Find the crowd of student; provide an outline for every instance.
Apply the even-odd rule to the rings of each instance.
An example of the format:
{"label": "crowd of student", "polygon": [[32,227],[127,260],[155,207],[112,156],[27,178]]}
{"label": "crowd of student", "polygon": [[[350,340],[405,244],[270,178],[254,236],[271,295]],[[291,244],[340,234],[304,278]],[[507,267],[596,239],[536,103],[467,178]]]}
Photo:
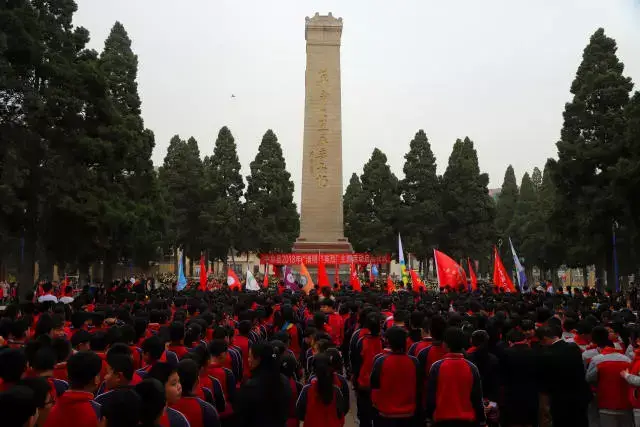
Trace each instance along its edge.
{"label": "crowd of student", "polygon": [[[350,410],[355,412],[361,426],[554,426],[640,426],[640,330],[635,323],[637,318],[620,297],[602,295],[594,291],[565,294],[420,293],[398,292],[391,295],[368,289],[357,292],[327,289],[307,295],[288,291],[234,292],[222,290],[187,297],[164,291],[137,294],[118,288],[105,295],[80,294],[67,304],[43,298],[43,302],[9,305],[0,315],[0,425],[8,427],[38,426],[169,427],[293,427],[304,421],[304,427],[342,427]],[[349,408],[352,393],[357,405]]]}

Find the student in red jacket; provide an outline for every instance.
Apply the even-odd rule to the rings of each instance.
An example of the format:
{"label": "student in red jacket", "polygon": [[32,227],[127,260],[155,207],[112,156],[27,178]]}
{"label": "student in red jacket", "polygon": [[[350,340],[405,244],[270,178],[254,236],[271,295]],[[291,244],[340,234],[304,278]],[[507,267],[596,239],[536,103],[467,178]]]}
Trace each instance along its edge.
{"label": "student in red jacket", "polygon": [[326,314],[328,324],[331,328],[331,334],[332,340],[336,346],[342,346],[344,339],[344,321],[340,315],[334,311],[335,302],[331,298],[327,298],[320,301],[320,308],[322,312]]}
{"label": "student in red jacket", "polygon": [[220,427],[220,421],[217,412],[212,405],[198,398],[195,394],[199,387],[199,369],[196,362],[189,359],[185,359],[179,363],[177,371],[182,387],[182,394],[177,402],[172,403],[170,406],[184,415],[189,423],[190,427]]}
{"label": "student in red jacket", "polygon": [[183,356],[189,352],[189,349],[184,345],[185,329],[185,325],[181,322],[173,322],[169,327],[170,342],[166,350],[173,351],[180,360]]}
{"label": "student in red jacket", "polygon": [[375,427],[394,427],[409,426],[414,423],[418,411],[419,393],[419,388],[422,383],[419,379],[419,368],[417,359],[406,354],[407,333],[402,327],[394,326],[386,330],[385,337],[392,352],[386,352],[377,356],[374,363],[370,383],[372,404],[378,414],[374,423]]}
{"label": "student in red jacket", "polygon": [[132,389],[124,388],[111,391],[109,398],[101,406],[101,422],[100,427],[138,427],[140,419],[142,403],[140,396]]}
{"label": "student in red jacket", "polygon": [[0,349],[0,392],[6,391],[15,385],[20,379],[24,373],[27,367],[27,360],[22,350],[10,348]]}
{"label": "student in red jacket", "polygon": [[354,375],[356,379],[357,413],[361,426],[370,427],[373,421],[373,410],[371,404],[371,391],[370,382],[374,361],[377,355],[383,352],[382,341],[380,335],[380,322],[378,314],[371,314],[367,319],[367,328],[369,333],[360,338],[356,347],[355,353],[352,359],[352,363],[354,367]]}
{"label": "student in red jacket", "polygon": [[103,381],[97,393],[96,402],[102,405],[107,400],[111,398],[110,393],[112,391],[122,389],[130,389],[142,380],[135,372],[133,368],[133,361],[130,355],[122,352],[117,351],[120,345],[125,349],[130,350],[125,344],[119,344],[111,348],[107,355],[107,372]]}
{"label": "student in red jacket", "polygon": [[468,344],[468,340],[462,329],[452,327],[447,329],[444,335],[444,346],[448,352],[444,358],[434,363],[428,379],[426,393],[426,418],[437,425],[473,426],[484,425],[486,421],[484,408],[480,375],[476,366],[465,358],[463,353]]}
{"label": "student in red jacket", "polygon": [[79,352],[70,357],[67,364],[69,383],[70,388],[63,395],[58,397],[45,423],[45,427],[85,427],[98,426],[98,421],[100,417],[99,405],[93,401],[93,395],[100,382],[100,373],[102,366],[102,361],[99,356],[92,352]]}
{"label": "student in red jacket", "polygon": [[163,420],[166,416],[166,400],[164,387],[159,381],[153,378],[149,378],[144,380],[136,386],[134,390],[141,400],[140,417],[140,427],[163,427]]}
{"label": "student in red jacket", "polygon": [[591,359],[586,372],[586,381],[596,386],[597,405],[599,412],[601,426],[619,425],[624,426],[633,424],[631,409],[628,393],[628,386],[621,373],[631,368],[631,360],[614,347],[609,339],[609,335],[604,327],[597,327],[593,329],[592,339],[601,352]]}
{"label": "student in red jacket", "polygon": [[297,415],[299,420],[304,422],[304,427],[342,427],[345,410],[345,398],[339,388],[334,385],[334,374],[329,357],[325,354],[320,354],[315,357],[314,362],[315,380],[303,388],[297,401],[296,406]]}
{"label": "student in red jacket", "polygon": [[29,388],[22,386],[17,386],[9,390],[0,393],[0,413],[2,413],[2,425],[8,427],[31,427],[35,426],[38,416],[37,408],[34,402],[34,394]]}
{"label": "student in red jacket", "polygon": [[182,388],[179,376],[175,367],[169,363],[163,362],[157,362],[149,371],[148,378],[153,378],[159,381],[164,387],[167,406],[160,419],[159,425],[162,427],[188,427],[189,424],[184,414],[170,407],[178,402],[182,395]]}
{"label": "student in red jacket", "polygon": [[51,410],[55,402],[55,397],[51,390],[49,383],[44,377],[33,377],[31,378],[25,378],[18,383],[18,386],[23,386],[29,388],[34,394],[34,402],[38,410],[37,426],[39,427],[44,426]]}
{"label": "student in red jacket", "polygon": [[219,411],[220,418],[223,425],[232,423],[233,409],[233,405],[235,397],[236,387],[236,380],[231,370],[225,367],[225,362],[228,357],[228,346],[226,342],[218,339],[212,341],[209,345],[210,360],[207,369],[207,374],[217,380],[221,386],[224,399],[224,403],[221,408],[216,400],[216,405]]}
{"label": "student in red jacket", "polygon": [[428,378],[432,365],[436,362],[444,357],[447,351],[443,342],[444,333],[446,328],[446,322],[440,315],[432,316],[430,328],[432,340],[431,345],[425,346],[416,356],[420,364],[424,378]]}

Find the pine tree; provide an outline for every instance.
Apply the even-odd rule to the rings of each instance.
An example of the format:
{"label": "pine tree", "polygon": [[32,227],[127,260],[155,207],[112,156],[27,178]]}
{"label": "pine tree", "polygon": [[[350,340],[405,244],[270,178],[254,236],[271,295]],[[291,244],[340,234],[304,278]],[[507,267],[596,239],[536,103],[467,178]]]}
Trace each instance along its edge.
{"label": "pine tree", "polygon": [[627,217],[625,200],[612,195],[611,184],[616,180],[616,161],[624,154],[625,108],[629,101],[629,93],[632,88],[631,80],[623,75],[624,66],[616,56],[616,41],[604,35],[604,29],[598,29],[592,36],[583,53],[583,58],[571,87],[573,100],[566,104],[561,139],[557,144],[558,156],[554,180],[558,188],[558,201],[564,213],[563,233],[566,241],[571,242],[568,263],[572,265],[582,265],[595,264],[601,284],[604,277],[602,273],[605,268],[609,274],[609,286],[613,283],[611,231],[613,223]]}
{"label": "pine tree", "polygon": [[513,167],[509,165],[506,171],[498,200],[497,200],[495,225],[498,238],[502,244],[499,247],[500,255],[506,268],[507,272],[511,272],[513,268],[513,262],[508,241],[510,234],[513,230],[514,224],[513,220],[517,203],[518,202],[519,192]]}
{"label": "pine tree", "polygon": [[440,184],[436,171],[436,160],[427,137],[423,130],[419,130],[410,144],[410,150],[405,156],[404,172],[405,178],[400,182],[400,186],[403,204],[402,209],[402,222],[400,226],[406,241],[406,249],[414,254],[421,260],[426,260],[437,243],[436,239],[442,216],[439,200],[440,196]]}
{"label": "pine tree", "polygon": [[556,162],[552,159],[548,159],[545,165],[543,175],[540,193],[538,198],[539,202],[540,221],[544,224],[543,238],[541,240],[540,250],[541,254],[538,264],[545,276],[548,271],[552,272],[551,276],[547,277],[557,282],[557,275],[553,274],[556,268],[560,266],[566,259],[566,242],[563,242],[561,236],[562,228],[566,222],[562,219],[563,211],[559,208],[558,203],[557,187],[553,180],[555,175],[554,170],[556,166]]}
{"label": "pine tree", "polygon": [[463,140],[458,139],[455,143],[445,172],[442,179],[442,208],[445,216],[443,226],[440,233],[441,248],[456,260],[468,257],[484,261],[491,250],[492,245],[495,241],[495,204],[489,195],[487,186],[489,181],[487,173],[480,173],[476,151],[472,141],[467,137]]}
{"label": "pine tree", "polygon": [[398,211],[401,205],[398,179],[391,171],[385,154],[375,147],[370,159],[364,166],[363,173],[360,178],[367,208],[369,216],[363,225],[362,247],[368,252],[379,253],[387,253],[396,251],[398,216]]}
{"label": "pine tree", "polygon": [[535,192],[539,192],[541,190],[542,182],[542,174],[541,170],[537,167],[534,167],[531,177],[532,182],[534,189]]}
{"label": "pine tree", "polygon": [[212,257],[226,262],[230,249],[236,247],[240,243],[242,203],[240,199],[243,195],[244,184],[240,171],[241,167],[236,150],[236,144],[230,130],[226,126],[221,128],[215,143],[213,156],[204,158],[204,188],[203,207],[201,217],[203,228],[202,232],[205,237],[205,245]]}
{"label": "pine tree", "polygon": [[168,208],[168,245],[174,249],[182,246],[185,250],[185,255],[191,259],[198,258],[203,245],[200,222],[203,180],[203,170],[197,142],[194,138],[190,138],[187,143],[176,134],[170,142],[163,166],[160,169],[159,178],[163,188]]}
{"label": "pine tree", "polygon": [[286,165],[279,142],[272,130],[268,130],[263,137],[254,161],[250,165],[251,174],[247,178],[248,184],[246,193],[245,216],[247,222],[250,227],[245,230],[249,237],[247,246],[251,249],[262,252],[289,252],[299,234],[300,222],[296,206],[293,200],[294,184],[289,173],[286,169]]}
{"label": "pine tree", "polygon": [[[522,179],[518,198],[511,228],[510,236],[514,244],[518,249],[518,256],[524,257],[527,274],[530,278],[531,267],[538,261],[538,246],[540,242],[538,239],[542,231],[538,229],[541,224],[538,223],[536,216],[538,207],[536,190],[532,181],[528,173],[525,173]],[[506,245],[509,251],[508,258],[512,259],[509,246]]]}
{"label": "pine tree", "polygon": [[365,235],[365,228],[367,219],[370,213],[365,195],[363,191],[360,179],[356,173],[353,173],[343,196],[343,212],[345,236],[346,236],[356,252],[363,252],[367,250],[363,243],[363,239]]}

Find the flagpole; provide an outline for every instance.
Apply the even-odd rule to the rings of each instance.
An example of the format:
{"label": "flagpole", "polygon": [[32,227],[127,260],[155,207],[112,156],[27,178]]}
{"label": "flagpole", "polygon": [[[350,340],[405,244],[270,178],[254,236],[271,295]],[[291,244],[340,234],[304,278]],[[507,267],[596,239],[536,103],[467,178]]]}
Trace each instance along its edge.
{"label": "flagpole", "polygon": [[438,288],[440,288],[440,284],[439,273],[437,265],[436,249],[434,248],[433,252],[434,254],[434,266],[436,271],[438,286]]}

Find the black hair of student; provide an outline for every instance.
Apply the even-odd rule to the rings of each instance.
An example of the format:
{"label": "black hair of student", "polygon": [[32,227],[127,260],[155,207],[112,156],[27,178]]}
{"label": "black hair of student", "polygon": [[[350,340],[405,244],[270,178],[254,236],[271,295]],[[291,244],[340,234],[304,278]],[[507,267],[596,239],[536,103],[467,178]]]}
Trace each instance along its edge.
{"label": "black hair of student", "polygon": [[294,311],[292,306],[287,304],[288,305],[283,305],[281,308],[282,315],[285,322],[294,322],[295,320]]}
{"label": "black hair of student", "polygon": [[16,340],[20,340],[25,338],[28,327],[27,322],[23,319],[17,319],[12,322],[11,327],[11,334],[12,338]]}
{"label": "black hair of student", "polygon": [[394,315],[394,321],[397,322],[405,323],[406,324],[410,322],[410,313],[406,310],[397,310]]}
{"label": "black hair of student", "polygon": [[90,343],[92,337],[90,333],[88,331],[84,330],[81,329],[73,334],[71,339],[71,343],[74,348],[76,348],[80,345],[86,343]]}
{"label": "black hair of student", "polygon": [[0,393],[0,413],[2,413],[2,423],[3,427],[22,427],[37,413],[37,408],[34,399],[34,394],[32,390],[27,387],[21,386],[15,386],[7,391]]}
{"label": "black hair of student", "polygon": [[34,402],[37,408],[44,408],[47,402],[47,397],[51,392],[51,387],[46,377],[31,377],[29,378],[25,378],[21,380],[17,383],[17,386],[23,386],[29,388],[34,394]]}
{"label": "black hair of student", "polygon": [[46,292],[48,292],[52,291],[53,287],[53,284],[50,282],[44,282],[46,283],[42,284],[42,290]]}
{"label": "black hair of student", "polygon": [[55,366],[56,362],[56,354],[53,348],[49,346],[41,346],[35,353],[32,361],[31,366],[34,370],[41,372],[53,370]]}
{"label": "black hair of student", "polygon": [[612,345],[609,339],[609,333],[607,329],[603,326],[595,326],[591,332],[592,342],[601,348]]}
{"label": "black hair of student", "polygon": [[106,350],[108,346],[107,337],[105,332],[101,331],[97,331],[91,335],[90,343],[90,347],[92,351],[97,352],[102,352]]}
{"label": "black hair of student", "polygon": [[138,394],[132,389],[116,389],[109,393],[109,398],[105,400],[101,407],[101,417],[106,419],[106,427],[135,427],[139,424],[142,405],[142,400]]}
{"label": "black hair of student", "polygon": [[166,398],[164,385],[154,378],[147,378],[135,386],[134,390],[139,395],[141,400],[140,417],[140,426],[147,427],[156,427],[156,422],[163,412],[166,405]]}
{"label": "black hair of student", "polygon": [[62,338],[56,338],[52,340],[52,347],[56,355],[56,362],[58,363],[63,362],[67,360],[71,353],[71,344],[66,339]]}
{"label": "black hair of student", "polygon": [[109,351],[106,358],[107,363],[115,373],[121,373],[127,381],[131,381],[133,377],[134,373],[134,366],[132,356],[128,355],[122,353]]}
{"label": "black hair of student", "polygon": [[250,351],[253,357],[259,359],[259,366],[253,371],[256,376],[264,376],[265,381],[261,382],[264,389],[259,391],[265,396],[267,402],[267,406],[271,408],[278,408],[283,396],[286,392],[283,387],[288,386],[281,381],[280,366],[281,362],[272,345],[265,341],[260,341],[255,343],[250,347]]}
{"label": "black hair of student", "polygon": [[202,334],[202,330],[201,326],[197,323],[192,323],[187,327],[186,331],[183,335],[184,345],[188,347],[192,347],[193,343],[194,343],[200,340]]}
{"label": "black hair of student", "polygon": [[367,328],[372,336],[379,336],[381,327],[380,324],[380,316],[376,313],[371,313],[367,318]]}
{"label": "black hair of student", "polygon": [[127,356],[131,358],[133,357],[133,353],[130,347],[123,343],[117,343],[112,346],[108,349],[107,356],[111,354],[118,354]]}
{"label": "black hair of student", "polygon": [[170,340],[173,342],[179,342],[183,340],[185,336],[185,327],[183,323],[179,322],[173,322],[169,327],[169,332]]}
{"label": "black hair of student", "polygon": [[27,366],[27,359],[23,350],[17,349],[7,348],[0,350],[0,378],[6,383],[15,383],[19,381]]}
{"label": "black hair of student", "polygon": [[489,334],[484,330],[477,330],[472,333],[471,338],[471,344],[476,347],[483,348],[487,347],[489,343]]}
{"label": "black hair of student", "polygon": [[297,379],[296,377],[296,373],[298,366],[297,360],[293,354],[287,353],[281,357],[280,372],[288,378],[293,378]]}
{"label": "black hair of student", "polygon": [[526,337],[525,336],[523,332],[519,330],[514,328],[509,331],[506,336],[507,342],[511,344],[520,342],[524,341]]}
{"label": "black hair of student", "polygon": [[434,341],[444,341],[444,334],[447,327],[445,319],[439,315],[434,315],[431,319],[431,328],[430,326],[431,335]]}
{"label": "black hair of student", "polygon": [[187,396],[191,396],[194,388],[198,381],[199,375],[199,368],[197,363],[193,360],[188,359],[184,359],[179,362],[177,369],[177,372],[180,378],[180,382],[182,386],[183,395]]}
{"label": "black hair of student", "polygon": [[168,363],[162,362],[154,364],[148,373],[148,378],[153,378],[161,382],[163,386],[167,383],[172,375],[177,372],[176,367],[175,367]]}
{"label": "black hair of student", "polygon": [[85,351],[81,352],[78,352],[70,357],[67,363],[67,369],[70,388],[77,390],[83,389],[91,384],[100,373],[102,366],[102,360],[98,355],[90,351]]}
{"label": "black hair of student", "polygon": [[464,333],[460,328],[450,327],[445,330],[444,336],[444,341],[450,353],[460,353],[467,348],[468,344],[467,336]]}
{"label": "black hair of student", "polygon": [[250,321],[248,320],[244,320],[238,323],[238,331],[240,335],[245,337],[248,336],[251,330],[252,326]]}
{"label": "black hair of student", "polygon": [[338,373],[343,372],[343,361],[341,352],[337,348],[333,347],[326,350],[325,354],[329,357],[334,372]]}
{"label": "black hair of student", "polygon": [[165,348],[160,338],[154,335],[144,340],[142,344],[142,349],[143,353],[147,353],[152,360],[155,361],[159,360],[161,358]]}
{"label": "black hair of student", "polygon": [[319,305],[322,307],[323,306],[331,308],[333,308],[335,305],[334,301],[330,298],[324,298],[324,299],[320,301]]}
{"label": "black hair of student", "polygon": [[122,338],[125,343],[131,345],[136,342],[136,334],[135,330],[133,326],[128,324],[124,324],[120,329],[121,329]]}
{"label": "black hair of student", "polygon": [[323,330],[323,327],[326,322],[326,317],[324,313],[320,312],[316,312],[313,316],[313,323],[315,327],[319,330]]}
{"label": "black hair of student", "polygon": [[53,328],[53,320],[51,316],[47,313],[43,313],[39,318],[35,328],[35,336],[46,335],[50,334]]}
{"label": "black hair of student", "polygon": [[271,340],[270,343],[273,348],[274,352],[275,353],[277,357],[281,357],[285,352],[286,348],[285,344],[281,341],[277,340]]}
{"label": "black hair of student", "polygon": [[208,350],[211,356],[215,357],[219,357],[221,354],[225,353],[228,349],[228,345],[225,340],[219,339],[214,339],[216,340],[212,340],[208,347]]}
{"label": "black hair of student", "polygon": [[405,352],[406,350],[407,333],[405,329],[397,326],[393,326],[385,332],[385,337],[392,351],[397,352]]}
{"label": "black hair of student", "polygon": [[315,356],[313,362],[314,372],[316,377],[320,399],[325,405],[330,405],[334,398],[334,392],[333,377],[334,371],[329,356],[322,353]]}

